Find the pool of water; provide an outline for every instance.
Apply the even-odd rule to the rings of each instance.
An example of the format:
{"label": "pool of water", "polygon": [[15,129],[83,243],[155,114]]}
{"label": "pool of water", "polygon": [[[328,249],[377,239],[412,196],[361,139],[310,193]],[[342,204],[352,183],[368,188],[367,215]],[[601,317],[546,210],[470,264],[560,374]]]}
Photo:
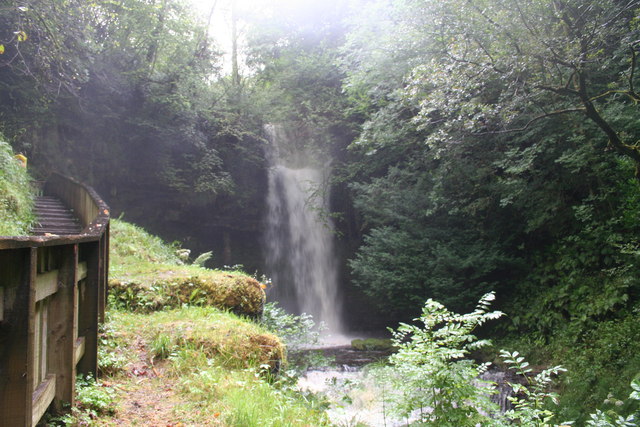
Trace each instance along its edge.
{"label": "pool of water", "polygon": [[406,425],[408,420],[398,420],[391,417],[385,407],[382,396],[392,391],[382,389],[366,373],[366,365],[385,359],[389,355],[389,351],[361,351],[355,350],[349,345],[339,345],[320,349],[327,359],[332,361],[330,366],[317,367],[309,370],[298,380],[298,386],[300,390],[324,394],[331,403],[331,407],[327,412],[330,419],[334,424],[344,426],[366,425],[373,427],[392,427]]}

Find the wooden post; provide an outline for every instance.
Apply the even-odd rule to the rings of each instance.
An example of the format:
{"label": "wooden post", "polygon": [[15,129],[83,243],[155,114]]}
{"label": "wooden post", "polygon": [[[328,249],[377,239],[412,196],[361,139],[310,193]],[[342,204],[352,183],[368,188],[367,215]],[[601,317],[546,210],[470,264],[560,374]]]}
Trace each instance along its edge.
{"label": "wooden post", "polygon": [[98,294],[98,319],[99,323],[103,323],[105,319],[105,312],[107,303],[108,289],[108,277],[109,255],[109,225],[107,224],[105,232],[100,239],[99,248],[100,253],[99,256],[99,271]]}
{"label": "wooden post", "polygon": [[54,248],[61,251],[61,263],[58,268],[57,283],[57,293],[51,299],[49,310],[49,336],[50,352],[48,366],[48,373],[56,375],[56,385],[54,405],[57,411],[61,411],[63,403],[72,403],[74,398],[76,372],[75,365],[75,348],[77,332],[73,326],[77,324],[75,317],[77,313],[76,301],[78,268],[78,244],[73,244]]}
{"label": "wooden post", "polygon": [[37,272],[37,248],[24,249],[0,251],[0,280],[8,295],[4,297],[11,300],[5,308],[4,320],[0,328],[0,427],[32,426],[32,397],[34,389],[35,324],[35,280]]}
{"label": "wooden post", "polygon": [[99,288],[101,280],[100,269],[101,258],[100,253],[101,241],[91,242],[80,244],[80,258],[86,262],[87,277],[79,289],[78,306],[78,338],[84,337],[84,343],[85,351],[84,355],[80,360],[77,366],[77,372],[80,374],[91,374],[97,376],[98,315],[99,303],[98,298],[100,289]]}

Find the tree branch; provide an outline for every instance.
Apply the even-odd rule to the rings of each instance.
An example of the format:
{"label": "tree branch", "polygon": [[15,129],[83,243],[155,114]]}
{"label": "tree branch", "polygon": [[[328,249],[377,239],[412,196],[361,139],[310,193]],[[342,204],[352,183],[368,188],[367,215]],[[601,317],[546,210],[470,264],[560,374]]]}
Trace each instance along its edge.
{"label": "tree branch", "polygon": [[475,133],[474,135],[497,134],[503,134],[508,133],[521,132],[526,130],[534,123],[540,120],[554,116],[577,112],[585,113],[585,108],[570,108],[568,109],[558,110],[546,113],[535,117],[530,120],[521,128],[507,129],[499,131],[491,131]]}

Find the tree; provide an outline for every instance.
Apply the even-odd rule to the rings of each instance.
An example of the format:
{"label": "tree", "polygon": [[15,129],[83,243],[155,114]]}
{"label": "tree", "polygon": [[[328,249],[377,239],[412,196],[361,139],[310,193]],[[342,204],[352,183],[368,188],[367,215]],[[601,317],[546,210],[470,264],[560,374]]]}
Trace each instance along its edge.
{"label": "tree", "polygon": [[424,25],[423,35],[428,41],[430,52],[428,60],[413,69],[402,94],[420,104],[416,120],[425,128],[438,128],[430,137],[431,144],[445,143],[461,132],[484,135],[528,130],[536,121],[558,115],[581,114],[593,123],[605,134],[610,148],[632,159],[636,168],[636,178],[640,180],[640,146],[635,128],[620,117],[633,117],[640,99],[636,91],[638,39],[640,34],[637,20],[638,6],[636,1],[594,0],[576,2],[567,0],[521,1],[450,0],[421,2],[408,1],[407,13],[414,13],[407,21],[412,28]]}

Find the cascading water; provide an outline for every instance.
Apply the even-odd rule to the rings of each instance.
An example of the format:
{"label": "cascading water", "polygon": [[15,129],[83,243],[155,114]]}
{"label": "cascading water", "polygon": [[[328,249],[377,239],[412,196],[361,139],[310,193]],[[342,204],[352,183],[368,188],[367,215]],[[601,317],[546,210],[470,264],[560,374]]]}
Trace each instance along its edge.
{"label": "cascading water", "polygon": [[327,214],[326,172],[327,168],[313,166],[313,160],[302,150],[296,150],[296,141],[292,141],[283,130],[274,125],[267,125],[266,130],[271,143],[270,152],[267,157],[270,161],[267,202],[268,208],[265,242],[268,274],[272,279],[274,285],[269,292],[269,298],[278,302],[287,310],[296,314],[305,313],[312,315],[316,323],[324,322],[332,334],[339,334],[343,331],[340,319],[341,305],[338,296],[337,269],[334,247],[333,225]]}

